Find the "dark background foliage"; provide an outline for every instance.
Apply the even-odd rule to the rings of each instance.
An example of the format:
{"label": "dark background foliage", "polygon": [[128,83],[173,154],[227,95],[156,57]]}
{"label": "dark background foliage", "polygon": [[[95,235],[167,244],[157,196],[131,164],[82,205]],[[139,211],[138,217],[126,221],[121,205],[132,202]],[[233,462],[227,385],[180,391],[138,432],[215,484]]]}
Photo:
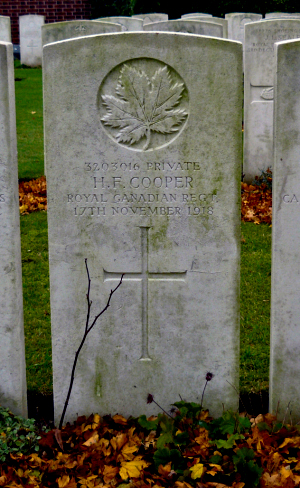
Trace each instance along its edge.
{"label": "dark background foliage", "polygon": [[208,2],[201,2],[194,0],[186,0],[177,4],[172,0],[91,0],[92,12],[92,18],[107,16],[121,15],[130,16],[134,14],[157,12],[167,13],[170,19],[178,18],[185,13],[197,12],[208,13],[218,17],[224,17],[226,13],[235,12],[246,12],[259,13],[263,14],[276,11],[293,13],[300,10],[299,5],[291,0],[236,0],[211,0]]}

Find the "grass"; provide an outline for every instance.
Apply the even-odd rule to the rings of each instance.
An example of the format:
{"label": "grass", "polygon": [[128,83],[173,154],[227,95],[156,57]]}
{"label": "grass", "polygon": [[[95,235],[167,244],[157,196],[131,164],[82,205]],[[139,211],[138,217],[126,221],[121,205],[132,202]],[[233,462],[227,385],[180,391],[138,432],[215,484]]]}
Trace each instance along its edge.
{"label": "grass", "polygon": [[270,324],[271,252],[271,228],[264,224],[256,225],[250,222],[242,222],[241,268],[241,344],[240,367],[240,386],[241,392],[257,392],[268,389],[269,366]]}
{"label": "grass", "polygon": [[42,82],[42,71],[39,67],[35,69],[23,68],[17,60],[15,63],[15,82],[16,104],[17,131],[18,149],[19,179],[31,179],[44,175],[43,126]]}
{"label": "grass", "polygon": [[49,276],[48,253],[47,220],[47,216],[46,212],[38,212],[27,215],[21,216],[21,233],[23,286],[26,362],[27,370],[27,384],[28,390],[47,394],[52,392],[51,338],[50,308],[49,299]]}
{"label": "grass", "polygon": [[[255,225],[251,223],[242,223],[241,290],[241,341],[240,386],[242,393],[264,391],[268,390],[270,293],[271,255],[271,229],[265,225]],[[23,267],[24,309],[28,390],[33,392],[52,393],[51,348],[47,236],[47,217],[45,211],[21,216],[22,259]],[[24,69],[18,64],[14,76],[22,81],[15,82],[16,94],[19,165],[19,178],[31,179],[42,175],[44,171],[43,156],[42,88],[42,69]]]}

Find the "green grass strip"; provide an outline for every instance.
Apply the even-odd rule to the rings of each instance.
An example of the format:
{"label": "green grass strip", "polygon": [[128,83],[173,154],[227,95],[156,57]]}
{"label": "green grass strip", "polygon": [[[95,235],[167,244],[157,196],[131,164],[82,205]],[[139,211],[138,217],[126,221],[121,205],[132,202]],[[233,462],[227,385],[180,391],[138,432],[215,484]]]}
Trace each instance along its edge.
{"label": "green grass strip", "polygon": [[15,72],[16,115],[17,119],[17,137],[18,155],[19,179],[32,179],[44,175],[44,158],[43,135],[43,114],[42,91],[42,69],[17,68]]}

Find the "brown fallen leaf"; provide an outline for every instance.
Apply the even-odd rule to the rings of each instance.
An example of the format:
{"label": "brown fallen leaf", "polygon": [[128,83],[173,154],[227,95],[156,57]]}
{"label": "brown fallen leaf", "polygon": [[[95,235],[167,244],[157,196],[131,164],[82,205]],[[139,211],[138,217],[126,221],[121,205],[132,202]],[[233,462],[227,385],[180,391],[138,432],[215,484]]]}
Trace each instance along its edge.
{"label": "brown fallen leaf", "polygon": [[57,429],[54,429],[55,438],[58,444],[62,451],[63,451],[63,443],[61,435],[61,430]]}

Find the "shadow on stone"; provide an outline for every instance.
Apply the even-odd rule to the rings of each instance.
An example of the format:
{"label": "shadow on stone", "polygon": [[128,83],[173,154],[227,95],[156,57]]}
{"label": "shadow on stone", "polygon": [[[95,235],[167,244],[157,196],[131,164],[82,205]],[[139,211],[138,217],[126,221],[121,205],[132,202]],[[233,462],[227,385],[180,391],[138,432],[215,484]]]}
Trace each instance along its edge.
{"label": "shadow on stone", "polygon": [[40,393],[28,391],[27,393],[28,405],[28,417],[36,420],[37,424],[41,426],[45,425],[53,428],[54,421],[53,394],[48,395],[44,395]]}
{"label": "shadow on stone", "polygon": [[255,417],[260,414],[264,414],[268,413],[269,407],[269,393],[266,391],[262,391],[259,393],[246,393],[240,395],[239,410],[241,412],[246,412],[250,415]]}

